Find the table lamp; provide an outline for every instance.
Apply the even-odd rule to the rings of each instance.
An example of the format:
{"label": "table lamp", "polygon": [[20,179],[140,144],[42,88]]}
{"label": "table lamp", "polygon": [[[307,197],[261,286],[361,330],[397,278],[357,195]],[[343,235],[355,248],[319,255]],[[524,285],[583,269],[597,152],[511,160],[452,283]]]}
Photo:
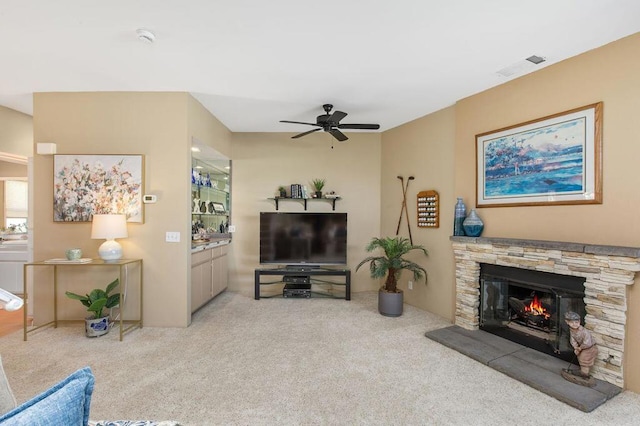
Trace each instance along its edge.
{"label": "table lamp", "polygon": [[1,288],[0,289],[0,305],[3,306],[6,311],[15,311],[19,309],[23,306],[23,299]]}
{"label": "table lamp", "polygon": [[107,239],[100,247],[98,251],[100,258],[106,261],[112,261],[122,258],[122,247],[114,238],[125,238],[128,236],[126,222],[126,215],[120,214],[93,214],[91,239]]}

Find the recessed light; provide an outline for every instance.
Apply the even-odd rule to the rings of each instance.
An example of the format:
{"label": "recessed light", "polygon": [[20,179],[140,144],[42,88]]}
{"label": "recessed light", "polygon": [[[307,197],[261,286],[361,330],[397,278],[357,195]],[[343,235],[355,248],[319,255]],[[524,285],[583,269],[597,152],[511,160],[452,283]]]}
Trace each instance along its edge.
{"label": "recessed light", "polygon": [[144,29],[137,29],[136,32],[137,35],[140,40],[149,43],[153,43],[155,40],[155,34],[148,30]]}

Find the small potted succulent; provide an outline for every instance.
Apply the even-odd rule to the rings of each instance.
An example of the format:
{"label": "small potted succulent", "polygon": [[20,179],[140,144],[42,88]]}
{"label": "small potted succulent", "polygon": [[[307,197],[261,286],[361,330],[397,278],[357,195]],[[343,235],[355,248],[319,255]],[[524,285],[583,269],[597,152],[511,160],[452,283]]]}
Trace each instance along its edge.
{"label": "small potted succulent", "polygon": [[315,197],[318,198],[322,198],[322,189],[324,188],[326,181],[325,179],[313,179],[311,183],[311,185],[313,188],[315,193]]}
{"label": "small potted succulent", "polygon": [[279,186],[278,188],[279,198],[286,198],[286,188],[283,186]]}
{"label": "small potted succulent", "polygon": [[90,293],[83,296],[68,291],[64,293],[71,299],[78,300],[87,308],[87,311],[93,314],[85,319],[85,329],[87,337],[97,337],[108,333],[110,327],[109,320],[109,313],[105,313],[105,309],[110,309],[119,305],[120,301],[120,293],[109,294],[119,285],[119,279],[116,279],[108,285],[105,290],[99,289],[93,289]]}

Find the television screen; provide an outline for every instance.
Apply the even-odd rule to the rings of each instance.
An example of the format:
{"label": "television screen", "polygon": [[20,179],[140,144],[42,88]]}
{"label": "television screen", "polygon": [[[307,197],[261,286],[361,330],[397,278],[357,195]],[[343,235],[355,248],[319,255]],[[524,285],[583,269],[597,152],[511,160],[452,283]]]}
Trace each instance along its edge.
{"label": "television screen", "polygon": [[305,265],[338,264],[347,264],[347,213],[305,213],[283,212],[260,212],[260,264],[267,264]]}

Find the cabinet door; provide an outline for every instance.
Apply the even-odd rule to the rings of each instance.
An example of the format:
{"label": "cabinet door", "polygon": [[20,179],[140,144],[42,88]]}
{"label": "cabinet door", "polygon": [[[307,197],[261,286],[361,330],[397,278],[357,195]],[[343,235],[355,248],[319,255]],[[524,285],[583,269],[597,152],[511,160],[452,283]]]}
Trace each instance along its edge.
{"label": "cabinet door", "polygon": [[197,265],[191,268],[191,311],[193,312],[202,305],[202,270],[201,265]]}
{"label": "cabinet door", "polygon": [[228,265],[227,263],[228,259],[226,254],[217,259],[218,261],[218,286],[219,292],[223,291],[227,288],[228,284]]}
{"label": "cabinet door", "polygon": [[0,262],[0,288],[2,288],[13,293],[18,293],[22,294],[23,290],[23,263],[13,262]]}
{"label": "cabinet door", "polygon": [[210,300],[214,296],[213,283],[213,261],[210,261],[202,265],[202,304],[203,304]]}
{"label": "cabinet door", "polygon": [[213,260],[213,275],[214,285],[213,283],[214,295],[219,294],[227,288],[228,277],[227,256],[227,248],[222,246],[216,256]]}

